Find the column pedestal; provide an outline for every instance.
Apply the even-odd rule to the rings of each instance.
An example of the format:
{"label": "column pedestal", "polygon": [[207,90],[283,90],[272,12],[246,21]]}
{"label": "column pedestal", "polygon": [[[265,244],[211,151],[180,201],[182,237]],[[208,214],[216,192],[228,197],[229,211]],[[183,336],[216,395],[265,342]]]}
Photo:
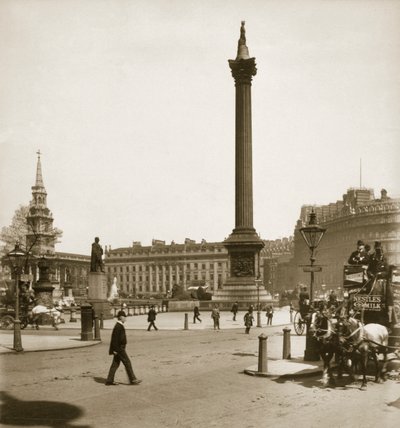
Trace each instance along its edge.
{"label": "column pedestal", "polygon": [[113,317],[111,310],[111,305],[107,298],[108,291],[107,280],[107,275],[102,272],[89,272],[88,277],[88,297],[87,301],[91,304],[94,310],[96,315],[100,317],[101,314],[103,314],[103,319],[112,319]]}
{"label": "column pedestal", "polygon": [[265,245],[256,233],[238,233],[234,231],[224,243],[228,251],[229,271],[229,275],[226,281],[223,285],[223,289],[216,290],[212,296],[212,300],[218,302],[233,302],[238,301],[240,308],[247,308],[251,305],[256,308],[259,301],[261,308],[267,303],[272,303],[272,296],[266,291],[264,287],[258,287],[256,281],[259,274],[258,269],[260,249]]}

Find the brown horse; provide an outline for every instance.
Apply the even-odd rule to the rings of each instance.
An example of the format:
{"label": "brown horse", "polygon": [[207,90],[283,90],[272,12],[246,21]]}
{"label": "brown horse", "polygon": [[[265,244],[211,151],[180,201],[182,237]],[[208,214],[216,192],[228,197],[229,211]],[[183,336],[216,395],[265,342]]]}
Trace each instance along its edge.
{"label": "brown horse", "polygon": [[337,364],[338,372],[338,376],[341,377],[342,375],[344,360],[343,348],[341,345],[341,338],[338,333],[339,325],[341,321],[335,320],[327,310],[322,310],[313,313],[311,318],[310,329],[318,343],[318,351],[323,363],[323,375],[322,380],[324,386],[335,386],[336,382],[333,373],[331,362],[334,356]]}
{"label": "brown horse", "polygon": [[[352,370],[354,373],[354,365],[360,362],[362,378],[361,389],[366,389],[367,384],[367,380],[366,376],[369,357],[373,358],[375,365],[375,382],[380,382],[385,380],[386,369],[388,348],[388,340],[389,334],[387,328],[382,325],[373,323],[364,325],[358,320],[350,317],[344,324],[343,335],[344,343],[343,347],[346,354],[351,358],[352,364]],[[383,353],[383,364],[381,368],[379,367],[378,354]]]}

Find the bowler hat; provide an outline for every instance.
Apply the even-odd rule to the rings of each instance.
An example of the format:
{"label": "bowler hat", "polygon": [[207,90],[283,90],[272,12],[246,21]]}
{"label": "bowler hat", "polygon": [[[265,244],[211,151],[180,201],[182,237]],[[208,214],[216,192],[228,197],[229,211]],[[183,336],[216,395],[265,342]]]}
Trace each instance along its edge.
{"label": "bowler hat", "polygon": [[365,245],[363,241],[362,240],[358,240],[357,242],[357,246],[364,245]]}
{"label": "bowler hat", "polygon": [[126,317],[126,313],[122,310],[120,310],[119,312],[118,310],[117,317],[117,318],[122,317],[120,316]]}

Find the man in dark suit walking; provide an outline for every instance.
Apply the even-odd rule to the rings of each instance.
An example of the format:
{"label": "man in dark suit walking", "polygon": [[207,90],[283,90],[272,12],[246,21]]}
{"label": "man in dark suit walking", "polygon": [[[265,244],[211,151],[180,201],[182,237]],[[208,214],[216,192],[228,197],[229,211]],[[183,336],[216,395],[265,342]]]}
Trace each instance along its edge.
{"label": "man in dark suit walking", "polygon": [[118,320],[113,329],[109,350],[109,354],[114,356],[107,378],[106,385],[118,385],[114,380],[115,373],[121,362],[124,364],[129,380],[131,385],[137,385],[141,383],[141,380],[137,379],[133,371],[130,359],[125,350],[127,341],[124,323],[126,319],[126,315],[124,311],[120,310],[117,315]]}
{"label": "man in dark suit walking", "polygon": [[147,331],[150,331],[152,326],[155,330],[159,330],[158,329],[155,324],[156,316],[157,314],[154,308],[154,305],[152,305],[148,313],[148,319],[149,325]]}

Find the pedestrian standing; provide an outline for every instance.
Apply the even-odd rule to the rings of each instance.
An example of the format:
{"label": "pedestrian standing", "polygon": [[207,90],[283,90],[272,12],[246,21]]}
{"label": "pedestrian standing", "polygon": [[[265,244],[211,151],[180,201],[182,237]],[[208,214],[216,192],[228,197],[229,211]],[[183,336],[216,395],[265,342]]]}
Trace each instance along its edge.
{"label": "pedestrian standing", "polygon": [[127,339],[124,324],[126,320],[126,315],[124,311],[119,311],[117,315],[118,319],[113,329],[109,349],[109,354],[114,356],[106,381],[105,385],[118,385],[114,380],[115,374],[121,362],[124,365],[131,385],[137,385],[141,383],[141,380],[137,379],[133,371],[130,359],[126,352]]}
{"label": "pedestrian standing", "polygon": [[201,324],[202,320],[199,318],[200,314],[198,306],[195,306],[194,308],[193,323],[196,323],[196,318]]}
{"label": "pedestrian standing", "polygon": [[217,305],[216,304],[212,310],[211,316],[213,320],[214,324],[214,330],[218,329],[219,331],[220,329],[219,321],[220,317],[220,314],[219,309]]}
{"label": "pedestrian standing", "polygon": [[148,313],[148,319],[149,325],[147,331],[150,331],[153,326],[155,330],[159,330],[158,329],[155,324],[156,316],[157,315],[155,309],[154,310],[154,305],[152,305]]}
{"label": "pedestrian standing", "polygon": [[238,311],[238,302],[236,301],[233,305],[231,311],[233,314],[233,321],[236,321],[236,315]]}
{"label": "pedestrian standing", "polygon": [[267,325],[272,325],[273,313],[274,313],[272,304],[269,307],[268,305],[266,313],[267,319]]}
{"label": "pedestrian standing", "polygon": [[253,316],[253,312],[249,310],[244,316],[245,333],[248,334],[249,334],[251,326],[253,325],[254,318]]}

